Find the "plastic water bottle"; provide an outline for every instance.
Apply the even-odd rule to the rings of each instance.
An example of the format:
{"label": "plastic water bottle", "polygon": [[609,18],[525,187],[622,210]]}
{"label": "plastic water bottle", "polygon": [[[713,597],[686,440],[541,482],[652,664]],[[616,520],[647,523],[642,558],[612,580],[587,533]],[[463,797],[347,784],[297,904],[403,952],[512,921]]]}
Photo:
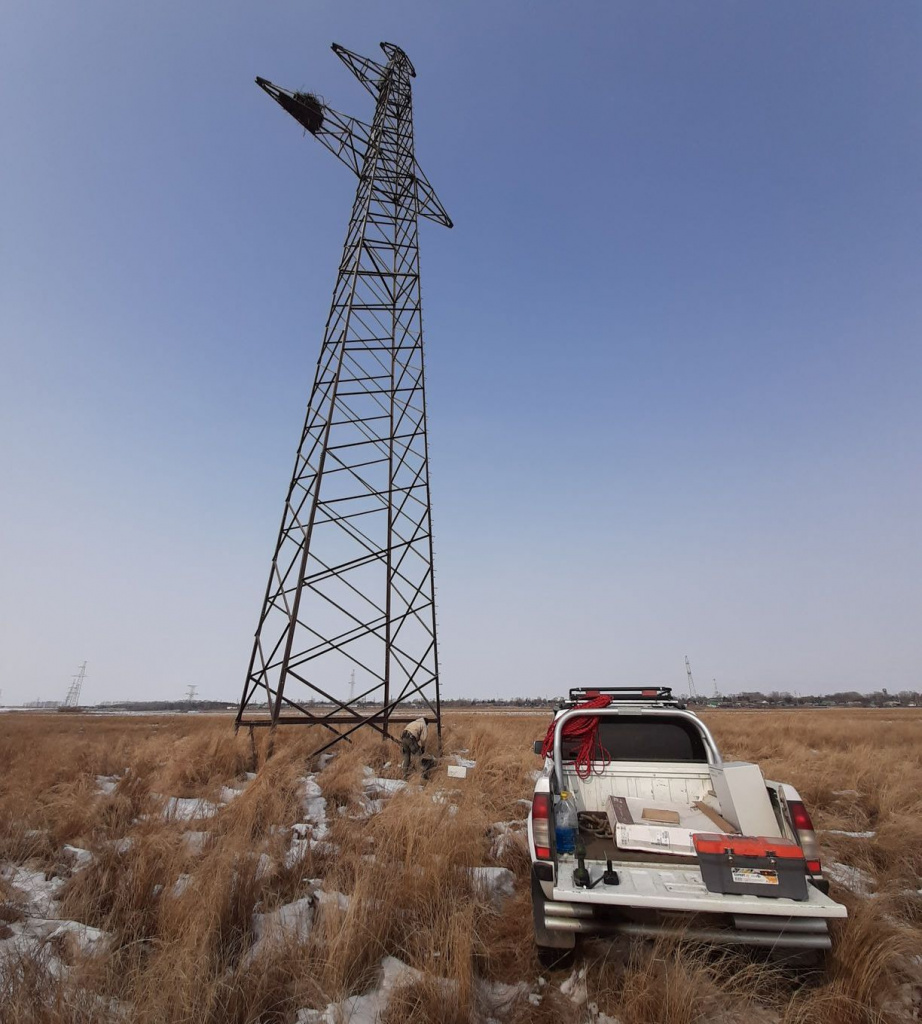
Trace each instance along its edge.
{"label": "plastic water bottle", "polygon": [[557,854],[574,853],[578,830],[578,818],[576,805],[573,796],[568,792],[564,791],[555,810],[555,833]]}

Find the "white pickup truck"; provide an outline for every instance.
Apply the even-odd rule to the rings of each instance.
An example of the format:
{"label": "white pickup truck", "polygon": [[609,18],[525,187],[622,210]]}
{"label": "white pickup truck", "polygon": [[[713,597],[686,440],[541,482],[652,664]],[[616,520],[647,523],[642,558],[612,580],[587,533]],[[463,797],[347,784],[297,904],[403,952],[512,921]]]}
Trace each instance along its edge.
{"label": "white pickup truck", "polygon": [[[828,919],[847,917],[846,908],[829,898],[820,863],[818,843],[808,812],[793,786],[764,779],[757,765],[741,762],[724,763],[707,726],[663,688],[603,688],[570,691],[570,699],[555,712],[552,750],[547,749],[543,771],[537,778],[528,823],[536,945],[543,961],[553,963],[575,947],[578,935],[675,935],[699,941],[802,950],[829,949]],[[732,860],[733,836],[778,838],[766,846],[776,867],[772,846],[794,848],[799,860],[776,863],[799,865],[799,892],[793,899],[781,894],[778,871],[746,868],[747,859]],[[766,884],[736,885],[747,893],[718,891],[699,854],[704,833],[714,834],[714,849],[727,847],[728,877]],[[579,826],[574,853],[557,852],[555,836],[555,810],[564,791],[576,801]],[[591,761],[577,765],[579,742],[568,738],[567,722],[593,728]],[[608,698],[608,706],[585,709],[586,700],[601,704]],[[586,717],[598,716],[597,729]]]}

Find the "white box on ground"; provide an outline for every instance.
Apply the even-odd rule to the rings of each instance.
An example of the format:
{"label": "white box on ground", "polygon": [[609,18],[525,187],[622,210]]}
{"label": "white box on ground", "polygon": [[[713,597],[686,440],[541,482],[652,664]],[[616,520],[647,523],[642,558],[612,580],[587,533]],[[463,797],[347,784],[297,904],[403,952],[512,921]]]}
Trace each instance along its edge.
{"label": "white box on ground", "polygon": [[782,834],[772,806],[761,770],[756,764],[736,761],[710,766],[709,770],[713,786],[720,808],[720,813],[744,835],[753,836],[778,836]]}
{"label": "white box on ground", "polygon": [[449,765],[447,768],[447,776],[450,778],[454,778],[463,779],[467,777],[468,773],[468,769],[466,766],[454,765]]}

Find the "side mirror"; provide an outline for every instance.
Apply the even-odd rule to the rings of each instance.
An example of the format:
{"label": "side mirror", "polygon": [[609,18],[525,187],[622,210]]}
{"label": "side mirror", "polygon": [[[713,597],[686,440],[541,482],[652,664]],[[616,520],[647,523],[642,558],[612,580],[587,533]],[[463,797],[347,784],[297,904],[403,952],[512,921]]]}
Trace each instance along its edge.
{"label": "side mirror", "polygon": [[534,753],[539,756],[543,753],[542,752],[544,741],[542,740],[535,740],[533,745]]}

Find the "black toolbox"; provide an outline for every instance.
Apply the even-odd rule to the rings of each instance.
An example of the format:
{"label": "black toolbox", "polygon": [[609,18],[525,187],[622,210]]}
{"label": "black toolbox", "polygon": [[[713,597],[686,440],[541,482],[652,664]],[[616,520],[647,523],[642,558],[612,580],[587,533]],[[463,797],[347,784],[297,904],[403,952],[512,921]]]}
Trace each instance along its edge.
{"label": "black toolbox", "polygon": [[793,841],[778,837],[750,837],[709,833],[695,833],[693,840],[704,884],[709,892],[804,900],[808,897],[805,856],[802,849]]}

